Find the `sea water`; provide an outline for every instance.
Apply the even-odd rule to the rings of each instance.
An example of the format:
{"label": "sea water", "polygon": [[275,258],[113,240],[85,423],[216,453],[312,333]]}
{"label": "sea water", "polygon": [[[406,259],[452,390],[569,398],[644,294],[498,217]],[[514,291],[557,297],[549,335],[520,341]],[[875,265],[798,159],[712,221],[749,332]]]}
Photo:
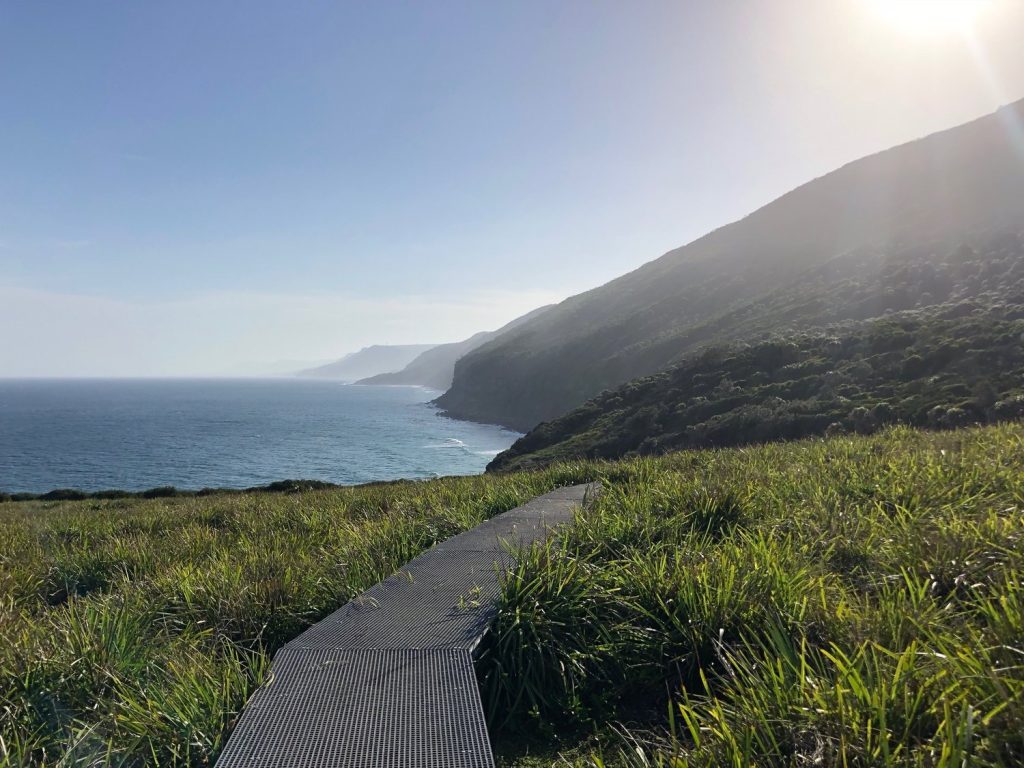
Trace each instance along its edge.
{"label": "sea water", "polygon": [[493,456],[510,445],[519,435],[498,427],[459,421],[441,416],[428,402],[441,393],[417,387],[353,386],[328,380],[283,379],[0,380],[0,491],[40,493],[57,488],[140,490],[169,484],[186,490],[207,487],[243,488],[285,479],[313,479],[348,484],[381,480],[481,473]]}

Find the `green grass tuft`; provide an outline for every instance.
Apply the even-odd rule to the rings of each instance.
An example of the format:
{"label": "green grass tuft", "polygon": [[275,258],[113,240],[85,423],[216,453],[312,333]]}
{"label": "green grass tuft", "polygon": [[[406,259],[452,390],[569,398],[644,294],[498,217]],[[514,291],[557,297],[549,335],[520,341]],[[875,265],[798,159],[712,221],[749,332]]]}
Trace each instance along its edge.
{"label": "green grass tuft", "polygon": [[[557,545],[528,552],[505,584],[500,612],[479,671],[498,744],[509,744],[507,765],[666,766],[1010,766],[1024,764],[1024,429],[1021,424],[938,433],[896,428],[872,437],[848,437],[738,449],[681,453],[603,465],[606,490]],[[542,747],[523,757],[523,742]]]}

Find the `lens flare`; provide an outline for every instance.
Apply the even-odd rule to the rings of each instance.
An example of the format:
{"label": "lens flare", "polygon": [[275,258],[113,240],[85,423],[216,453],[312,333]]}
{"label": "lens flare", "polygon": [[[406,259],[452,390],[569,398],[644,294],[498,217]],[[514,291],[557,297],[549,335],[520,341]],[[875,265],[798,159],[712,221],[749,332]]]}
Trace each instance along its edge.
{"label": "lens flare", "polygon": [[886,22],[910,34],[919,35],[941,35],[968,31],[984,8],[991,4],[991,0],[869,0],[874,12]]}

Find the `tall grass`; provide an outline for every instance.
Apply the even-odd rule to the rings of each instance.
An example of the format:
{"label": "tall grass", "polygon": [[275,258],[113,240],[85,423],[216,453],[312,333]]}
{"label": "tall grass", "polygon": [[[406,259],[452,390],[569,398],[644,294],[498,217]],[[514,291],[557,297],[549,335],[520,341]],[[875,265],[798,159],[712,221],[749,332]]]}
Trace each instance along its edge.
{"label": "tall grass", "polygon": [[745,766],[1015,766],[1024,760],[1024,426],[1008,426],[927,434],[899,428],[871,438],[844,438],[718,451],[691,452],[604,466],[605,491],[558,544],[528,552],[506,581],[499,614],[480,668],[486,704],[500,743],[532,734],[542,744],[574,732],[587,744],[597,732],[599,748],[569,750],[559,758],[522,760],[521,765]]}
{"label": "tall grass", "polygon": [[273,650],[431,545],[556,486],[586,479],[586,467],[571,466],[540,473],[500,477],[464,478],[285,494],[226,494],[195,497],[8,503],[0,507],[0,766],[124,765],[199,766],[212,764],[246,699],[265,678]]}
{"label": "tall grass", "polygon": [[553,487],[600,477],[605,491],[558,541],[526,551],[506,580],[494,629],[485,640],[478,667],[493,734],[506,749],[505,764],[608,766],[1013,766],[1024,760],[1024,425],[1009,425],[941,433],[896,429],[874,436],[685,453],[606,464],[567,464],[538,473],[284,493],[0,504],[0,765],[211,765],[245,701],[265,677],[273,650],[432,544]]}

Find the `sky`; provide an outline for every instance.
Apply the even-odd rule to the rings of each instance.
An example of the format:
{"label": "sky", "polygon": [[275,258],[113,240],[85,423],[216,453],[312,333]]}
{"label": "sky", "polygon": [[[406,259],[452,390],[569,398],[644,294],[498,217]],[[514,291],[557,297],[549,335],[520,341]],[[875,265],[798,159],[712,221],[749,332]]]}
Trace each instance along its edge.
{"label": "sky", "polygon": [[253,373],[300,361],[329,360],[372,343],[442,343],[496,327],[534,308],[601,284],[760,207],[789,189],[861,156],[973,119],[1024,96],[1024,3],[1020,0],[815,0],[419,2],[66,2],[0,4],[0,376],[148,376]]}

